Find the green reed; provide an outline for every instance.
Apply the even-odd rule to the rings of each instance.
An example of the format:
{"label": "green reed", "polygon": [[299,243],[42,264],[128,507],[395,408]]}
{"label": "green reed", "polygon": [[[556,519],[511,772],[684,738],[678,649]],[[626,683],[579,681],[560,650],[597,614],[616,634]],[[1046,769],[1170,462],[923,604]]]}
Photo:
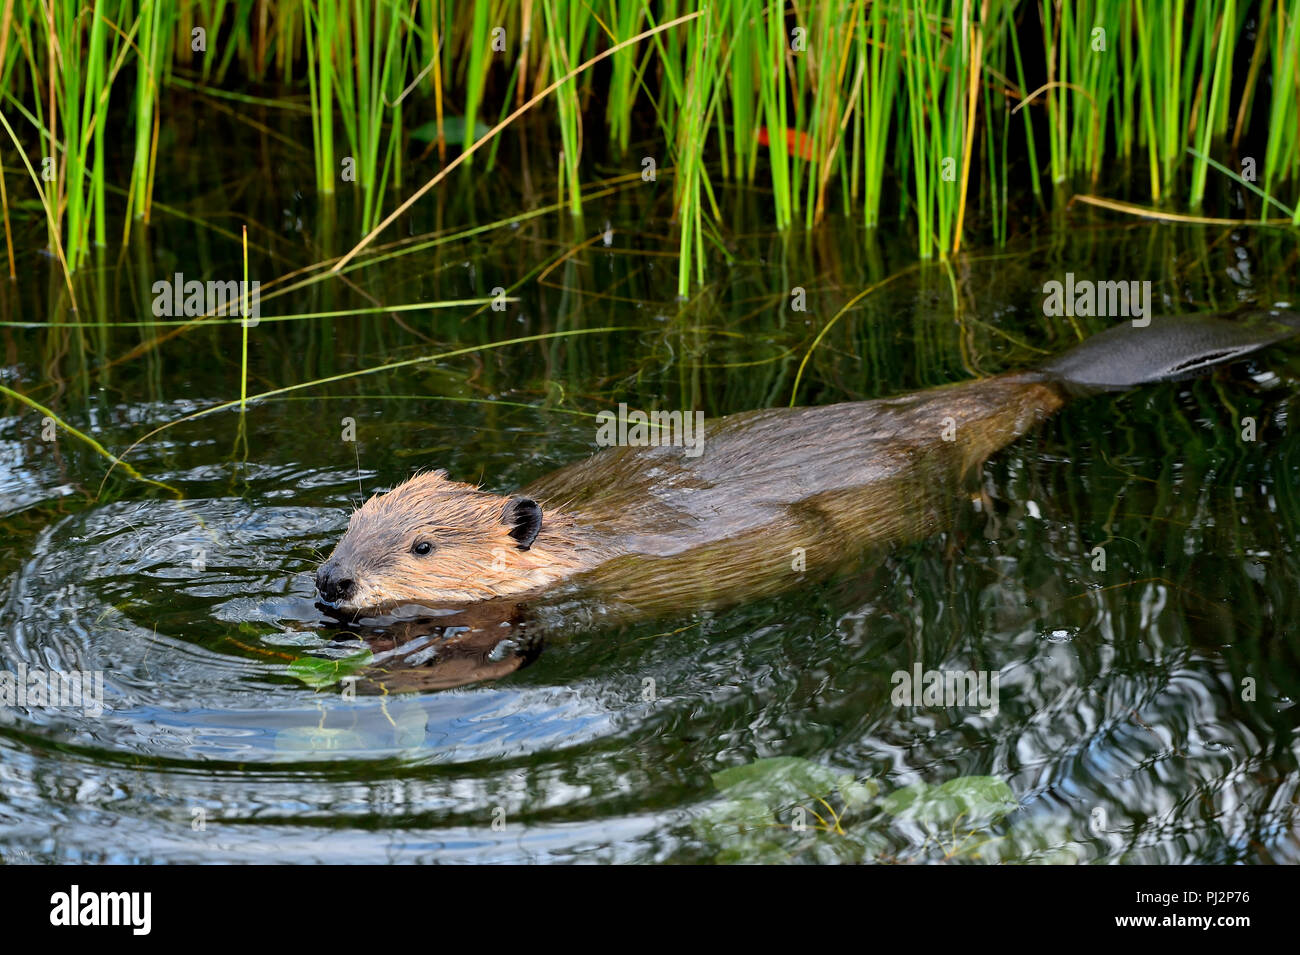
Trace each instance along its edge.
{"label": "green reed", "polygon": [[307,73],[312,111],[312,132],[314,148],[315,177],[318,190],[325,195],[334,194],[336,180],[334,152],[334,50],[329,38],[335,35],[340,25],[337,0],[317,0],[304,4],[304,42],[308,68]]}
{"label": "green reed", "polygon": [[952,246],[957,215],[959,170],[964,153],[964,104],[966,100],[967,51],[965,43],[967,24],[963,18],[951,20],[952,36],[944,36],[942,13],[951,13],[962,6],[962,0],[955,0],[951,9],[945,4],[928,6],[920,0],[911,0],[912,19],[904,41],[904,76],[908,103],[914,197],[920,257],[929,259],[936,251],[944,258]]}
{"label": "green reed", "polygon": [[901,41],[904,22],[901,17],[887,16],[883,4],[871,3],[865,23],[859,23],[857,33],[857,58],[867,72],[862,88],[862,100],[859,108],[862,157],[861,161],[864,220],[869,227],[878,226],[887,162],[887,144],[894,103],[899,84]]}
{"label": "green reed", "polygon": [[[611,64],[611,76],[607,92],[607,102],[605,118],[613,145],[620,154],[626,153],[632,132],[631,113],[643,68],[637,66],[638,50],[626,49],[614,54]],[[629,38],[641,30],[646,11],[640,4],[611,0],[607,0],[605,7],[607,15],[605,21],[610,31],[608,38],[613,43]],[[643,56],[641,61],[645,64],[649,60]]]}
{"label": "green reed", "polygon": [[[1278,1],[1274,15],[1273,95],[1268,124],[1268,136],[1263,166],[1264,192],[1271,195],[1274,183],[1288,180],[1294,183],[1300,176],[1300,147],[1297,143],[1296,118],[1300,113],[1300,5],[1284,5]],[[1296,201],[1293,224],[1300,227],[1300,201]],[[1261,207],[1261,218],[1266,216],[1265,207]]]}
{"label": "green reed", "polygon": [[156,151],[159,128],[162,120],[160,94],[166,62],[172,43],[172,29],[175,12],[174,5],[157,0],[141,0],[138,18],[135,97],[134,108],[135,130],[135,156],[132,168],[130,192],[127,204],[127,217],[133,216],[146,222],[150,219],[157,160]]}
{"label": "green reed", "polygon": [[[89,8],[68,0],[43,2],[6,5],[0,52],[8,104],[38,132],[41,151],[35,158],[40,170],[38,189],[43,195],[49,249],[60,247],[70,270],[83,263],[92,245],[107,245],[105,142],[112,134],[108,127],[109,96],[135,29],[122,35],[110,29],[108,0],[96,0]],[[30,98],[31,109],[8,91],[20,86],[17,58],[7,54],[23,51],[30,87],[40,93]],[[45,51],[43,61],[35,52]]]}
{"label": "green reed", "polygon": [[[1202,157],[1209,153],[1214,138],[1222,139],[1226,131],[1228,95],[1232,77],[1231,62],[1237,34],[1237,9],[1235,0],[1226,0],[1216,26],[1203,31],[1201,59],[1204,72],[1210,76],[1209,89],[1205,89],[1203,78],[1194,109],[1196,137]],[[1200,207],[1204,196],[1208,166],[1204,159],[1197,158],[1193,164],[1189,203],[1193,208]],[[1208,71],[1212,62],[1213,72]]]}
{"label": "green reed", "polygon": [[472,144],[486,77],[486,71],[490,49],[489,24],[489,4],[480,2],[471,5],[472,18],[466,55],[467,63],[464,76],[465,102],[462,148],[466,148]]}
{"label": "green reed", "polygon": [[[554,78],[565,76],[581,62],[591,19],[590,9],[584,4],[563,2],[559,0],[541,0],[540,4],[549,41],[546,45],[551,73]],[[563,82],[555,94],[563,150],[561,158],[561,178],[572,214],[581,216],[581,156],[582,150],[581,109],[578,92],[578,82],[577,78]]]}
{"label": "green reed", "polygon": [[[394,0],[374,0],[373,4],[341,0],[305,0],[304,33],[314,40],[310,63],[318,187],[327,194],[342,184],[353,184],[360,194],[362,230],[371,229],[382,217],[382,198],[389,184],[400,185],[401,165],[397,158],[402,141],[402,94],[413,60],[412,52],[418,36],[407,17],[405,5]],[[334,103],[347,141],[348,155],[335,158],[333,113],[326,107]]]}
{"label": "green reed", "polygon": [[[833,208],[871,228],[892,215],[913,227],[919,257],[950,257],[970,235],[1004,243],[1025,186],[1041,201],[1043,174],[1058,186],[1054,202],[1068,201],[1072,190],[1107,192],[1103,174],[1127,163],[1133,199],[1196,210],[1227,169],[1257,166],[1265,201],[1299,209],[1300,159],[1295,123],[1300,97],[1300,0],[1036,0],[718,0],[706,8],[685,0],[495,0],[467,5],[430,0],[0,0],[0,104],[39,177],[39,186],[14,175],[0,183],[6,221],[39,187],[51,249],[59,236],[74,270],[94,245],[107,245],[112,215],[150,220],[160,148],[177,117],[169,85],[239,96],[249,81],[272,86],[256,93],[309,99],[315,181],[320,194],[355,189],[367,231],[405,198],[402,183],[422,145],[407,126],[432,122],[439,164],[473,145],[485,128],[582,62],[651,26],[700,8],[706,15],[617,52],[606,65],[562,82],[542,106],[558,135],[559,191],[575,215],[595,159],[584,146],[602,125],[615,158],[636,147],[672,171],[672,221],[680,233],[679,285],[683,294],[708,281],[707,262],[729,224],[714,192],[725,181],[763,190],[778,229],[816,227]],[[104,150],[110,129],[133,149],[128,183],[109,183]],[[476,159],[479,175],[492,170],[499,138]],[[1263,143],[1262,156],[1238,156],[1242,142]],[[193,49],[191,34],[204,28],[207,48]],[[112,186],[126,189],[125,207],[116,206]],[[20,168],[5,161],[0,177]]]}

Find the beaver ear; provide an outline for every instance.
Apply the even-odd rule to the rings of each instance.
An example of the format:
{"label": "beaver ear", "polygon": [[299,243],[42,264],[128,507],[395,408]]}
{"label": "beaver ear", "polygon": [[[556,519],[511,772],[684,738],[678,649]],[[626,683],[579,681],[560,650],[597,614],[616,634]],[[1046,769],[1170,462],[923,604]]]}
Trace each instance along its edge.
{"label": "beaver ear", "polygon": [[524,497],[516,497],[508,501],[503,510],[501,519],[502,523],[513,526],[508,535],[518,542],[517,547],[521,550],[528,550],[538,535],[542,524],[542,510],[535,500]]}

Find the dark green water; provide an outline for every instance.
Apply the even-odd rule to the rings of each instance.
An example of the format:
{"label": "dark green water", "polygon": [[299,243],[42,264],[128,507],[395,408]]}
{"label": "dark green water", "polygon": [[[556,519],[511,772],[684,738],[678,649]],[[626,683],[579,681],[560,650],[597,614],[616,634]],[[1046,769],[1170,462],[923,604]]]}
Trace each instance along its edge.
{"label": "dark green water", "polygon": [[[617,326],[626,330],[518,344],[332,383],[171,427],[139,444],[128,462],[184,499],[115,472],[99,492],[107,462],[66,433],[42,441],[42,414],[10,401],[0,412],[0,667],[103,671],[105,710],[0,706],[0,860],[13,861],[895,861],[1296,862],[1300,637],[1300,346],[1283,346],[1207,378],[1078,402],[991,461],[983,472],[993,514],[970,511],[948,531],[866,563],[853,575],[729,610],[551,635],[538,660],[496,683],[378,698],[304,686],[287,665],[333,639],[313,604],[312,574],[362,497],[431,466],[504,493],[595,449],[591,414],[618,404],[729,413],[790,402],[799,364],[819,329],[862,288],[903,273],[840,319],[815,351],[796,396],[801,404],[873,398],[1024,366],[1113,320],[1045,318],[1042,285],[1065,276],[1152,281],[1157,314],[1296,301],[1296,237],[1279,233],[1108,222],[1081,211],[1025,229],[1008,249],[973,249],[952,267],[915,265],[912,237],[832,222],[818,233],[781,238],[766,229],[762,196],[729,194],[735,225],[707,290],[678,303],[668,183],[623,182],[590,199],[583,222],[553,211],[493,226],[555,200],[544,168],[526,183],[515,160],[426,201],[389,237],[442,234],[441,244],[263,301],[263,316],[484,296],[500,285],[521,299],[503,313],[471,308],[262,323],[252,331],[249,393],[503,339]],[[239,395],[239,327],[98,329],[68,323],[148,321],[151,283],[171,275],[238,278],[238,245],[212,229],[165,213],[126,250],[79,277],[80,312],[68,313],[48,258],[29,251],[20,284],[0,290],[0,320],[48,325],[0,328],[0,382],[50,407],[115,453],[164,423]],[[347,249],[355,233],[346,196],[333,213],[293,195],[308,173],[303,155],[255,166],[200,151],[160,180],[158,199],[231,233],[250,220],[254,276],[264,282]],[[891,674],[922,669],[997,672],[1000,706],[895,706]],[[966,816],[941,799],[903,811],[918,783],[966,793]],[[43,233],[27,221],[18,238],[34,251]],[[794,286],[807,290],[807,313],[789,308]],[[343,417],[356,420],[357,443],[340,441]],[[1256,420],[1256,440],[1242,440],[1244,417]]]}

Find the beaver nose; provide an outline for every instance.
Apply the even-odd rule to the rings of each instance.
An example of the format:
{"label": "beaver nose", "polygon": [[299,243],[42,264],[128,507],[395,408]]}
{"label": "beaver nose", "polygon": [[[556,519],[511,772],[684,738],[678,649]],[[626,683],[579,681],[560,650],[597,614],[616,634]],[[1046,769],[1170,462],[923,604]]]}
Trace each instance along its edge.
{"label": "beaver nose", "polygon": [[350,577],[336,565],[327,563],[319,569],[316,579],[316,586],[323,599],[328,602],[333,603],[348,599],[355,591],[355,580]]}

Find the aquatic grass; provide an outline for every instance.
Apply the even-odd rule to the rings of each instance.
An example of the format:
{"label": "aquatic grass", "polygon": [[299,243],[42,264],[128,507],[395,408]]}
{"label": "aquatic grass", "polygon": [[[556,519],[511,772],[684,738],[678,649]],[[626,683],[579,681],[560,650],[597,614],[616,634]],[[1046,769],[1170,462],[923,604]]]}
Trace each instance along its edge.
{"label": "aquatic grass", "polygon": [[[508,296],[501,300],[494,296],[453,300],[442,300],[347,309],[336,309],[279,315],[261,316],[257,319],[258,324],[267,323],[310,321],[326,318],[356,317],[408,312],[416,312],[472,306],[489,306],[498,300],[516,304],[521,299]],[[200,319],[157,319],[130,321],[111,321],[59,322],[59,328],[90,328],[101,329],[169,327],[206,325],[213,326],[243,324],[245,320],[242,316],[232,317],[214,316]],[[40,329],[48,327],[48,323],[41,321],[20,321],[0,320],[0,328]]]}
{"label": "aquatic grass", "polygon": [[242,231],[242,248],[243,278],[240,312],[242,337],[241,358],[240,393],[240,409],[241,415],[245,411],[247,392],[248,346],[250,324],[249,295],[247,226],[244,224]]}
{"label": "aquatic grass", "polygon": [[[386,246],[376,247],[367,257],[348,263],[341,274],[347,274],[382,264],[402,255],[417,253],[552,214],[564,207],[563,203],[535,208],[500,220],[433,236],[415,236],[397,240]],[[105,363],[109,367],[125,364],[149,353],[171,339],[190,330],[207,324],[234,323],[243,319],[221,319],[210,313],[187,320],[113,323],[113,327],[168,327],[168,331],[139,344],[124,354]],[[333,278],[337,258],[300,268],[264,283],[261,298],[263,302],[301,292]],[[372,310],[335,310],[319,313],[304,313],[304,318],[333,317],[356,314],[394,312],[455,306],[462,304],[477,304],[480,312],[494,301],[495,297],[485,300],[462,300],[443,303],[431,302],[382,306]],[[602,198],[641,180],[639,173],[632,173],[588,189],[588,199]],[[522,274],[506,291],[517,288],[544,268],[545,262]],[[260,320],[272,322],[294,320],[298,315],[264,317]],[[44,323],[11,323],[11,327],[43,327]],[[60,323],[68,327],[78,327],[80,323]],[[516,301],[511,296],[506,301]]]}
{"label": "aquatic grass", "polygon": [[483,137],[476,140],[450,163],[415,192],[331,267],[331,273],[338,273],[381,232],[430,190],[450,174],[460,163],[464,162],[485,143],[490,141],[514,121],[540,103],[565,81],[584,72],[624,48],[649,37],[695,19],[702,15],[698,12],[684,15],[646,30],[613,46],[589,59],[565,75],[557,78],[499,122]]}
{"label": "aquatic grass", "polygon": [[[936,254],[945,259],[954,247],[958,210],[963,197],[958,195],[958,160],[965,155],[966,107],[968,95],[964,80],[968,75],[969,7],[963,0],[935,3],[928,7],[920,0],[910,0],[911,22],[906,30],[904,66],[905,86],[908,105],[915,211],[918,233],[918,255],[925,260]],[[943,13],[949,14],[950,35],[945,36]]]}
{"label": "aquatic grass", "polygon": [[8,196],[3,159],[3,151],[0,151],[0,213],[3,217],[3,225],[9,274],[11,280],[16,279],[17,271],[11,223],[8,206]]}
{"label": "aquatic grass", "polygon": [[[173,487],[143,475],[121,457],[114,455],[94,438],[70,424],[53,410],[22,393],[0,383],[0,393],[36,411],[47,418],[65,432],[84,444],[97,454],[110,462],[110,471],[119,466],[133,479],[144,482],[168,491],[179,499],[182,495]],[[100,494],[104,490],[101,483]]]}
{"label": "aquatic grass", "polygon": [[168,54],[171,48],[172,30],[175,8],[169,3],[161,3],[156,0],[142,0],[138,16],[135,100],[135,152],[127,201],[127,220],[133,215],[145,223],[149,223],[157,160],[156,152],[161,119],[160,88]]}
{"label": "aquatic grass", "polygon": [[[1274,70],[1263,171],[1263,192],[1272,195],[1275,183],[1288,180],[1294,183],[1300,178],[1300,147],[1297,143],[1296,117],[1300,115],[1300,6],[1283,5],[1279,0],[1273,20]],[[1298,197],[1293,223],[1300,228],[1300,197]],[[1266,213],[1261,208],[1261,218]]]}
{"label": "aquatic grass", "polygon": [[[866,77],[862,90],[860,137],[864,220],[868,228],[879,225],[882,193],[887,161],[888,134],[899,81],[899,62],[903,24],[902,17],[885,15],[885,4],[871,3],[866,22],[857,25],[858,61],[866,63]],[[853,164],[855,170],[860,166],[856,160]]]}
{"label": "aquatic grass", "polygon": [[[399,0],[376,0],[370,5],[349,4],[344,0],[304,0],[303,31],[307,41],[308,82],[312,107],[317,186],[325,195],[335,191],[337,181],[354,182],[362,198],[361,228],[371,229],[381,214],[382,198],[389,185],[400,185],[401,167],[398,157],[403,127],[401,107],[406,77],[414,60],[413,51],[419,35]],[[337,165],[333,126],[337,119],[344,129],[349,153]]]}
{"label": "aquatic grass", "polygon": [[[635,48],[627,48],[611,57],[611,75],[607,93],[606,120],[611,140],[620,155],[627,152],[632,129],[632,108],[644,69],[637,69]],[[639,33],[646,12],[642,4],[623,0],[608,0],[605,6],[606,20],[596,19],[612,44]],[[648,53],[642,63],[649,63]]]}
{"label": "aquatic grass", "polygon": [[[94,245],[105,245],[114,196],[104,160],[106,126],[123,127],[134,149],[126,195],[126,218],[150,221],[158,157],[171,116],[167,88],[198,89],[220,100],[301,109],[296,97],[307,92],[317,192],[339,191],[346,168],[360,199],[362,230],[373,234],[410,164],[408,118],[433,119],[431,141],[445,164],[449,136],[463,170],[482,139],[490,140],[478,172],[492,168],[503,128],[549,84],[561,149],[559,191],[571,213],[582,213],[584,144],[601,122],[613,153],[622,156],[642,132],[674,164],[673,215],[679,230],[679,294],[707,284],[711,250],[725,248],[726,213],[716,200],[719,183],[736,182],[765,191],[777,229],[816,227],[837,201],[847,215],[875,228],[889,211],[914,226],[919,256],[950,258],[975,234],[1005,242],[1023,181],[1042,203],[1041,176],[1051,177],[1058,211],[1084,180],[1092,190],[1112,159],[1133,162],[1153,203],[1196,209],[1204,202],[1211,160],[1228,166],[1239,143],[1263,141],[1262,191],[1279,202],[1300,184],[1294,117],[1300,102],[1300,12],[1293,1],[1081,0],[845,0],[722,0],[694,10],[682,0],[534,0],[458,5],[435,0],[265,0],[4,0],[0,10],[0,95],[9,114],[27,119],[18,139],[44,174],[32,184],[46,195],[46,233],[61,235],[71,271]],[[0,213],[30,199],[25,182],[0,182]],[[238,87],[247,78],[283,83],[284,99],[253,95]],[[209,31],[203,56],[191,51],[189,31],[200,24]],[[682,29],[648,34],[645,28],[681,20],[683,13],[699,18]],[[598,90],[589,64],[611,55]],[[479,118],[499,118],[486,137]],[[652,116],[657,128],[638,127],[640,116]]]}
{"label": "aquatic grass", "polygon": [[[1018,36],[1018,31],[1014,22],[1014,9],[1008,4],[1006,33],[1015,67],[1015,78],[1018,85],[1017,105],[1011,112],[1022,112],[1025,148],[1031,187],[1034,197],[1041,202],[1042,192],[1039,174],[1039,163],[1031,119],[1031,113],[1023,108],[1026,104],[1025,95],[1028,90]],[[1004,175],[1006,170],[1004,158]]]}
{"label": "aquatic grass", "polygon": [[811,136],[810,148],[815,160],[811,165],[807,188],[808,196],[805,212],[805,227],[811,227],[824,220],[829,187],[836,164],[843,173],[843,143],[846,131],[857,106],[866,66],[860,62],[850,63],[855,44],[853,27],[860,22],[864,0],[854,0],[847,10],[823,4],[814,8],[816,20],[813,28],[816,56],[808,61],[809,81],[812,85],[812,100],[808,124]]}
{"label": "aquatic grass", "polygon": [[1239,173],[1227,167],[1208,156],[1201,153],[1189,146],[1186,151],[1200,162],[1230,178],[1243,188],[1257,195],[1267,204],[1272,205],[1289,217],[1295,217],[1296,211],[1270,195],[1263,189],[1246,179]]}
{"label": "aquatic grass", "polygon": [[[103,219],[104,183],[101,151],[97,151],[100,163],[87,170],[89,147],[94,128],[103,129],[107,106],[106,98],[98,96],[105,82],[106,34],[103,0],[96,0],[91,12],[92,21],[83,50],[83,31],[67,27],[67,21],[76,19],[77,0],[63,0],[57,4],[55,18],[61,19],[63,42],[59,78],[63,88],[61,97],[63,124],[63,174],[55,185],[56,195],[61,193],[67,220],[66,253],[73,267],[79,265],[87,251],[91,216],[96,219],[98,240],[103,243]],[[90,194],[85,191],[89,178]]]}
{"label": "aquatic grass", "polygon": [[[663,44],[663,37],[656,36],[656,42],[666,54],[661,58],[669,91],[665,98],[669,107],[660,111],[660,119],[669,142],[674,166],[674,215],[679,231],[678,296],[687,297],[693,282],[704,283],[706,226],[704,216],[706,198],[711,206],[715,220],[720,217],[713,199],[704,156],[705,134],[710,126],[721,85],[717,80],[722,52],[725,8],[719,7],[719,15],[706,14],[685,25],[680,33],[681,41],[691,58],[680,69]],[[646,6],[647,21],[653,23],[653,14]],[[676,122],[667,123],[669,114],[676,118]]]}
{"label": "aquatic grass", "polygon": [[[605,327],[570,329],[473,345],[328,376],[268,390],[257,394],[219,403],[168,421],[144,434],[130,445],[118,457],[104,452],[113,461],[100,483],[98,494],[102,494],[104,487],[116,466],[130,467],[125,459],[139,446],[163,431],[180,424],[221,412],[239,408],[250,402],[257,402],[298,391],[384,372],[515,345],[584,336],[637,330],[634,326],[607,326]],[[37,408],[31,400],[0,385],[0,391]]]}
{"label": "aquatic grass", "polygon": [[1192,178],[1188,201],[1191,208],[1199,208],[1203,201],[1208,167],[1207,156],[1214,136],[1222,138],[1226,130],[1227,116],[1228,88],[1231,82],[1231,62],[1237,31],[1236,0],[1226,0],[1218,19],[1217,29],[1204,29],[1201,60],[1206,68],[1213,62],[1208,93],[1204,88],[1204,72],[1196,101],[1201,106],[1195,122],[1199,151],[1193,153]]}
{"label": "aquatic grass", "polygon": [[[79,32],[68,28],[65,17],[71,16],[71,8],[63,8],[63,13],[55,16],[52,45],[56,50],[67,46],[78,60],[78,67],[60,73],[65,77],[73,77],[72,81],[53,85],[52,99],[43,105],[37,98],[34,113],[5,90],[6,98],[38,133],[51,152],[41,158],[43,171],[52,174],[45,189],[38,184],[38,191],[51,196],[54,215],[45,217],[50,236],[61,233],[66,224],[67,239],[64,244],[70,269],[74,270],[83,262],[90,245],[89,228],[94,223],[94,245],[106,246],[105,191],[114,187],[107,183],[104,173],[104,142],[108,138],[107,109],[110,92],[127,58],[138,22],[122,37],[115,30],[112,48],[105,46],[106,21],[102,17],[96,21],[102,29],[91,28],[89,42],[91,47],[87,66],[93,82],[77,82],[81,41]],[[65,135],[62,141],[43,117],[47,113],[56,125],[61,115]],[[36,63],[30,60],[34,76],[38,76]],[[65,32],[69,38],[59,38]]]}
{"label": "aquatic grass", "polygon": [[211,53],[201,58],[201,79],[204,84],[220,84],[224,82],[237,55],[241,62],[247,62],[250,54],[248,35],[252,5],[234,0],[196,0],[192,9],[198,9],[199,15],[196,19],[208,25],[209,41],[213,40],[217,31],[212,25],[224,24],[228,10],[235,21],[233,35],[236,42],[226,42],[217,47],[210,47]]}
{"label": "aquatic grass", "polygon": [[581,111],[578,99],[576,74],[571,63],[581,55],[591,17],[586,5],[550,0],[540,0],[548,39],[547,47],[551,76],[566,77],[556,87],[556,103],[563,150],[561,157],[561,179],[572,215],[579,217],[582,213],[580,179],[580,167],[582,148]]}
{"label": "aquatic grass", "polygon": [[[19,156],[27,170],[38,197],[44,209],[47,224],[57,222],[57,217],[51,205],[50,198],[42,188],[38,177],[16,134],[2,110],[0,110],[0,122],[14,144]],[[72,307],[76,309],[76,297],[71,276],[71,271],[63,247],[62,239],[57,231],[53,231],[50,235],[62,271]],[[6,204],[5,213],[7,219],[8,209]]]}
{"label": "aquatic grass", "polygon": [[1213,217],[1177,213],[1087,194],[1076,194],[1071,200],[1124,214],[1156,220],[1193,225],[1212,225],[1231,226],[1254,225],[1275,227],[1293,225],[1292,220],[1288,218],[1262,219]]}
{"label": "aquatic grass", "polygon": [[335,190],[334,129],[334,46],[327,38],[334,36],[340,25],[336,0],[317,0],[304,3],[304,44],[307,60],[307,70],[311,107],[316,186],[322,194],[331,195]]}
{"label": "aquatic grass", "polygon": [[475,126],[483,94],[490,51],[489,18],[490,4],[482,2],[472,4],[472,22],[466,47],[466,65],[463,77],[465,101],[464,112],[464,127],[461,146],[466,149],[473,143]]}
{"label": "aquatic grass", "polygon": [[792,180],[793,174],[786,142],[786,132],[789,127],[788,93],[785,80],[786,64],[786,35],[784,29],[784,4],[779,0],[769,0],[765,14],[766,30],[760,34],[763,41],[759,47],[760,65],[758,74],[761,114],[768,133],[768,157],[774,208],[774,221],[778,229],[787,229],[793,223],[795,191]]}
{"label": "aquatic grass", "polygon": [[[354,6],[355,15],[335,35],[338,61],[346,66],[338,71],[337,98],[353,161],[355,178],[362,196],[361,228],[370,229],[380,216],[380,200],[393,167],[394,151],[401,138],[401,109],[395,104],[402,87],[400,69],[407,45],[402,42],[399,27],[401,9],[394,0],[377,0],[368,8]],[[384,120],[392,120],[384,150]]]}

